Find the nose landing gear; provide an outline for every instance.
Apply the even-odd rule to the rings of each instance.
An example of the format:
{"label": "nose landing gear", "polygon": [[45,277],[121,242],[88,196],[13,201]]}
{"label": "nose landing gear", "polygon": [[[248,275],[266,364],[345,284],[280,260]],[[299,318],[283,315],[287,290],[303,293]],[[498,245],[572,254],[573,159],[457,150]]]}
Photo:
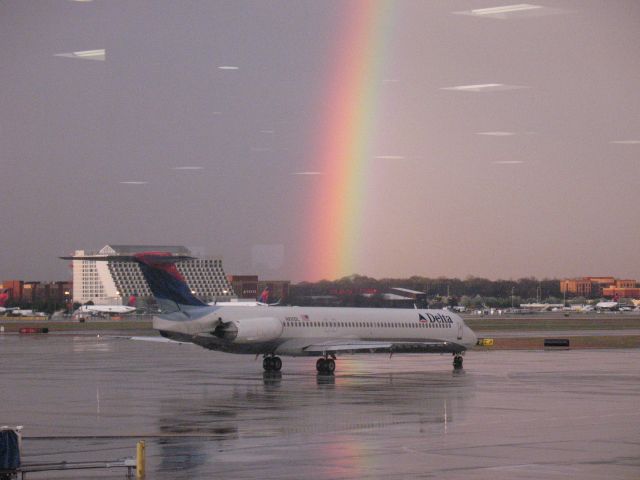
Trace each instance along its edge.
{"label": "nose landing gear", "polygon": [[463,359],[462,355],[458,354],[455,354],[454,357],[453,362],[453,366],[455,370],[459,370],[463,368]]}
{"label": "nose landing gear", "polygon": [[279,357],[275,356],[265,356],[263,360],[263,367],[265,371],[270,372],[279,372],[282,367],[282,361]]}

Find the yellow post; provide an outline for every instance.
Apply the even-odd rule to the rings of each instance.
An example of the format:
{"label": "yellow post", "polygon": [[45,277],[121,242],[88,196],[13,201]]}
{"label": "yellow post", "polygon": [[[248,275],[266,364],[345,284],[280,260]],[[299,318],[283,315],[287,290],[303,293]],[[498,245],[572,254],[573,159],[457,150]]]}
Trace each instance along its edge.
{"label": "yellow post", "polygon": [[136,478],[140,479],[145,477],[145,442],[140,440],[137,444],[137,449],[136,472]]}

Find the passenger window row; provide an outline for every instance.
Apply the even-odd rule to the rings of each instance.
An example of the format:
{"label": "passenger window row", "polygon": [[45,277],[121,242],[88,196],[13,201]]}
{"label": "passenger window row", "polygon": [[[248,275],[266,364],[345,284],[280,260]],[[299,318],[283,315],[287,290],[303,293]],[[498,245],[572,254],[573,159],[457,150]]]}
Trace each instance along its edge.
{"label": "passenger window row", "polygon": [[[383,322],[357,322],[315,321],[305,321],[301,322],[288,320],[285,320],[284,325],[287,327],[324,327],[347,328],[368,328],[372,327],[383,328],[429,328],[429,324],[425,323],[417,323],[403,322],[399,323]],[[435,323],[431,325],[436,328],[439,327],[450,328],[450,325],[446,324],[442,325]]]}

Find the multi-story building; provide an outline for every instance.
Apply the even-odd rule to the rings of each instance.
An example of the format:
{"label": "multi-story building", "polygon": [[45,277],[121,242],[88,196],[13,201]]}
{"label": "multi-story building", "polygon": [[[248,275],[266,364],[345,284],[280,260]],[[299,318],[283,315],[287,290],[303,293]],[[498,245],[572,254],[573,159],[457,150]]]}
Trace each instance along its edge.
{"label": "multi-story building", "polygon": [[623,280],[616,280],[615,285],[616,288],[636,288],[638,283],[634,280],[630,279],[625,279]]}
{"label": "multi-story building", "polygon": [[273,302],[278,301],[283,304],[289,298],[289,291],[290,281],[280,280],[259,280],[258,275],[229,275],[228,279],[237,295],[241,298],[248,299],[257,299],[266,288],[268,288],[269,294],[268,302]]}
{"label": "multi-story building", "polygon": [[603,292],[604,288],[614,285],[616,281],[615,277],[609,276],[605,276],[603,277],[587,277],[592,284],[591,295],[595,297],[599,297],[603,296]]}
{"label": "multi-story building", "polygon": [[258,292],[258,275],[229,275],[228,280],[237,296],[242,299],[253,299],[257,298]]}
{"label": "multi-story building", "polygon": [[24,280],[17,280],[11,279],[13,280],[3,280],[2,285],[2,290],[8,290],[9,298],[12,301],[16,302],[20,302],[22,299]]}
{"label": "multi-story building", "polygon": [[623,280],[616,280],[615,284],[604,288],[603,291],[603,296],[610,298],[627,298],[640,299],[640,288],[638,288],[637,281],[630,279],[625,279]]}
{"label": "multi-story building", "polygon": [[267,287],[269,292],[269,297],[267,300],[270,304],[277,301],[281,304],[285,304],[289,297],[289,293],[290,281],[284,280],[260,280],[257,284],[257,290],[259,296]]}
{"label": "multi-story building", "polygon": [[16,280],[4,280],[1,285],[3,290],[8,290],[10,300],[15,303],[28,304],[51,302],[58,304],[64,304],[71,300],[72,282],[64,281],[47,282]]}
{"label": "multi-story building", "polygon": [[[151,297],[151,291],[138,264],[126,261],[100,261],[88,259],[72,260],[73,274],[73,301],[81,303],[91,301],[97,304],[121,304],[132,296],[143,297]],[[218,258],[195,258],[193,259],[176,263],[177,268],[195,296],[206,302],[217,300],[226,301],[235,296],[233,289],[227,279],[222,266],[222,260]],[[97,252],[75,251],[73,257],[94,257],[98,258],[106,256],[128,256],[138,253],[151,251],[158,252],[168,252],[175,255],[193,256],[185,246],[117,245],[107,245]]]}
{"label": "multi-story building", "polygon": [[561,293],[576,295],[587,297],[615,297],[613,296],[639,298],[640,296],[640,288],[636,288],[637,284],[636,280],[628,279],[617,279],[611,276],[606,276],[602,277],[586,277],[571,279],[564,279],[560,281],[560,289]]}
{"label": "multi-story building", "polygon": [[578,278],[576,279],[564,279],[560,281],[560,289],[561,293],[565,294],[577,295],[586,297],[590,297],[592,293],[592,285],[591,281],[587,278]]}

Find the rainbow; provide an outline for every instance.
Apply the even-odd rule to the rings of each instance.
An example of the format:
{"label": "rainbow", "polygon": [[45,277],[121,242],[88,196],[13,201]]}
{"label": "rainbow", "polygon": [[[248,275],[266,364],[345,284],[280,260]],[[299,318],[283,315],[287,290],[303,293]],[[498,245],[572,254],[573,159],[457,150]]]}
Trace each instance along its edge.
{"label": "rainbow", "polygon": [[379,107],[381,102],[380,86],[382,82],[381,74],[391,31],[393,2],[389,0],[352,0],[341,4],[344,9],[341,26],[337,29],[336,43],[331,52],[325,93],[321,97],[322,104],[319,123],[315,129],[320,133],[313,143],[315,169],[322,172],[310,198],[310,238],[306,243],[309,249],[306,253],[309,262],[304,275],[311,280],[330,279],[355,273],[355,269],[364,266],[357,250],[362,238],[370,170],[370,160],[372,159]]}

